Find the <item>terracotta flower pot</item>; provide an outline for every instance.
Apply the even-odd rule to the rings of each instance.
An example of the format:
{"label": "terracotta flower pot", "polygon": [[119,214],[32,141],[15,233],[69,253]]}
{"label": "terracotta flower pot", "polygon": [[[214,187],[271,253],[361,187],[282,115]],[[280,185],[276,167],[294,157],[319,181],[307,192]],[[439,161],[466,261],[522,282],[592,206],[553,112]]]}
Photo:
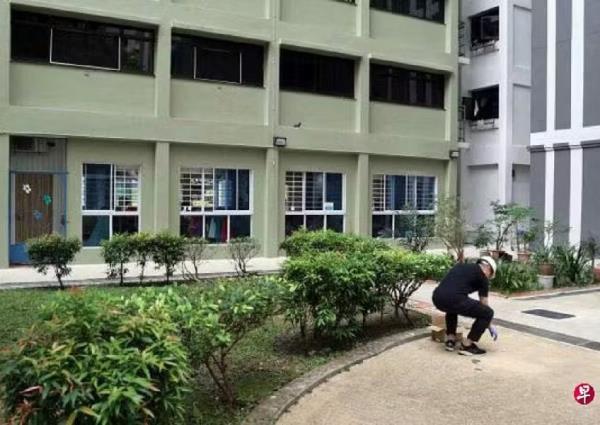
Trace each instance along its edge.
{"label": "terracotta flower pot", "polygon": [[554,274],[554,265],[550,263],[543,263],[539,264],[539,274],[545,276],[553,276]]}
{"label": "terracotta flower pot", "polygon": [[489,252],[491,257],[495,260],[499,260],[503,255],[506,252],[503,250],[490,250]]}
{"label": "terracotta flower pot", "polygon": [[517,255],[518,261],[522,263],[527,263],[529,262],[532,255],[530,252],[518,252]]}
{"label": "terracotta flower pot", "polygon": [[593,272],[594,270],[594,278],[595,282],[600,282],[600,266],[595,266]]}

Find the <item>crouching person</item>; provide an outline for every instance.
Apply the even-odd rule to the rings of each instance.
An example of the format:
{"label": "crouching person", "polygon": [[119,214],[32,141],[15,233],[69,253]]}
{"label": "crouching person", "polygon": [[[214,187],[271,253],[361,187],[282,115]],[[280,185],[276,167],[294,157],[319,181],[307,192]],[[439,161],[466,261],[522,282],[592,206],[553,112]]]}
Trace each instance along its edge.
{"label": "crouching person", "polygon": [[[493,339],[497,338],[496,329],[490,325],[495,312],[488,306],[489,280],[494,277],[496,270],[496,262],[490,257],[482,257],[474,264],[456,264],[442,280],[433,293],[432,300],[436,308],[446,313],[446,337],[445,348],[449,351],[454,351],[456,347],[456,332],[459,315],[475,319],[470,332],[460,345],[458,354],[465,355],[481,355],[487,352],[476,345],[485,331],[489,329]],[[473,292],[478,292],[479,301],[468,297]]]}

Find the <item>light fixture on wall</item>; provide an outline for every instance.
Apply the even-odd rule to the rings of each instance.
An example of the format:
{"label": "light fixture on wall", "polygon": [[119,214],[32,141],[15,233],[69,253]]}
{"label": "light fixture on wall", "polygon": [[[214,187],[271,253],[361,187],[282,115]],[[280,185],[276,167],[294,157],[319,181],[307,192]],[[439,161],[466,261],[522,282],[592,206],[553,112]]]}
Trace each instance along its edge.
{"label": "light fixture on wall", "polygon": [[460,151],[458,150],[451,150],[450,149],[449,154],[450,159],[458,159],[460,156]]}
{"label": "light fixture on wall", "polygon": [[287,138],[285,137],[281,137],[275,136],[273,139],[273,145],[276,147],[286,147],[287,145]]}

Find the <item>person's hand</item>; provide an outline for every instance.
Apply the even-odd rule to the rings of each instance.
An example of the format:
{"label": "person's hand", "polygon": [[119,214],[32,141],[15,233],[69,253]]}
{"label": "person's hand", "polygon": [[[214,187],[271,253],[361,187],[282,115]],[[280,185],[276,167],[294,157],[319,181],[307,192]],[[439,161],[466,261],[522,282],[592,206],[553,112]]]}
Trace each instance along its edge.
{"label": "person's hand", "polygon": [[496,341],[498,338],[498,333],[496,327],[492,325],[490,325],[488,329],[493,340]]}

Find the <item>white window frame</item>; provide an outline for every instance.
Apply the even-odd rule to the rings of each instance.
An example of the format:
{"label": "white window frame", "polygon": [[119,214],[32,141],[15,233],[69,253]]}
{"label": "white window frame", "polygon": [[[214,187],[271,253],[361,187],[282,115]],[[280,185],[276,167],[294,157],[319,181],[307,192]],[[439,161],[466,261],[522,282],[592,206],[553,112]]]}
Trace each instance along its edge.
{"label": "white window frame", "polygon": [[[323,225],[323,230],[327,230],[327,216],[343,216],[343,222],[342,231],[346,232],[346,174],[341,172],[331,171],[321,171],[287,170],[285,174],[284,186],[286,185],[288,173],[302,173],[302,209],[299,211],[289,211],[285,205],[285,216],[303,216],[303,226],[306,227],[307,216],[324,216]],[[341,174],[342,178],[342,210],[325,210],[324,208],[321,210],[306,210],[306,179],[307,173],[323,174],[323,207],[326,202],[327,178],[326,180],[327,174]],[[287,202],[284,198],[284,204]]]}
{"label": "white window frame", "polygon": [[[138,234],[142,226],[141,219],[142,215],[141,213],[142,179],[141,166],[137,165],[125,165],[103,162],[85,162],[82,164],[81,187],[81,211],[82,221],[85,216],[109,216],[109,239],[113,237],[113,217],[126,216],[138,216]],[[90,210],[84,209],[86,193],[85,192],[85,176],[84,171],[85,165],[109,165],[111,169],[110,200],[111,204],[109,210]],[[138,180],[137,191],[137,211],[118,211],[115,209],[116,203],[116,195],[115,186],[117,169],[121,169],[136,170]],[[87,246],[83,249],[93,249],[98,248],[97,246]],[[83,224],[81,222],[80,229]]]}
{"label": "white window frame", "polygon": [[[235,216],[250,216],[250,237],[254,236],[254,227],[253,225],[254,211],[253,205],[254,201],[254,186],[253,182],[254,176],[253,170],[249,168],[237,168],[215,167],[206,166],[208,167],[181,167],[179,170],[179,205],[180,219],[184,216],[189,216],[202,217],[202,222],[203,238],[206,239],[206,218],[213,216],[226,216],[228,222],[227,239],[226,243],[213,243],[210,245],[223,245],[227,243],[231,240],[231,222],[230,217]],[[229,171],[233,170],[237,172],[242,171],[248,171],[249,175],[249,210],[215,210],[213,206],[213,211],[205,211],[204,199],[205,195],[205,176],[207,170],[212,170],[213,180],[213,205],[215,201],[214,184],[216,180],[216,170],[224,170]],[[201,174],[202,178],[201,186],[203,203],[201,211],[186,211],[182,209],[182,194],[183,188],[181,185],[181,176],[185,171]],[[236,197],[239,196],[239,173],[236,181]]]}
{"label": "white window frame", "polygon": [[[438,198],[439,180],[438,176],[433,175],[415,174],[395,174],[377,173],[372,175],[371,180],[371,210],[373,216],[392,216],[392,232],[391,239],[400,239],[394,235],[396,235],[396,222],[395,217],[401,215],[408,215],[413,214],[415,210],[390,210],[392,209],[375,210],[375,203],[374,182],[377,177],[382,177],[383,181],[383,195],[384,209],[386,204],[387,192],[387,177],[404,177],[406,178],[413,177],[417,179],[420,177],[425,177],[434,178],[434,190],[433,197],[435,202]],[[426,210],[416,210],[418,216],[434,216],[438,209],[434,207],[434,209]],[[418,182],[415,180],[413,196],[416,204],[418,197]]]}

